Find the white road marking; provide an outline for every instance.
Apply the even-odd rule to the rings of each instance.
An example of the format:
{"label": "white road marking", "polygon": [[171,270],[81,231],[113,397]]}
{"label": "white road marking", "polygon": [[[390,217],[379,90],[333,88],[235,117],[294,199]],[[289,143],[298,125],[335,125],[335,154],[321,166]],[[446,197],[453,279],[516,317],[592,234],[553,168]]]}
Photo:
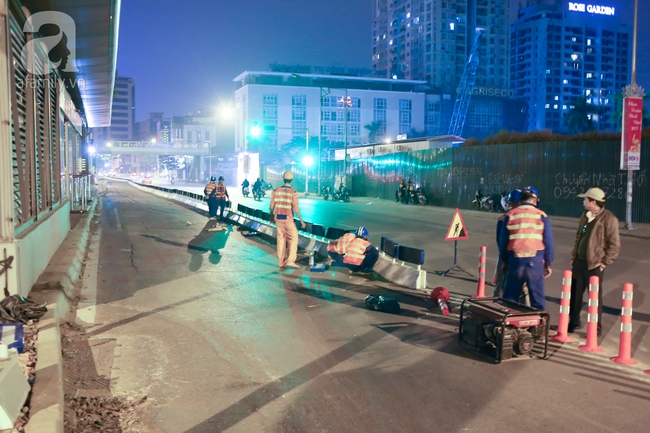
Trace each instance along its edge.
{"label": "white road marking", "polygon": [[101,225],[91,238],[88,248],[88,254],[82,279],[82,288],[80,294],[80,299],[77,307],[76,318],[76,322],[81,325],[94,325],[96,320],[97,281],[99,252],[101,232]]}
{"label": "white road marking", "polygon": [[122,230],[122,228],[120,220],[117,209],[114,209],[114,214],[115,214],[117,230],[121,232]]}

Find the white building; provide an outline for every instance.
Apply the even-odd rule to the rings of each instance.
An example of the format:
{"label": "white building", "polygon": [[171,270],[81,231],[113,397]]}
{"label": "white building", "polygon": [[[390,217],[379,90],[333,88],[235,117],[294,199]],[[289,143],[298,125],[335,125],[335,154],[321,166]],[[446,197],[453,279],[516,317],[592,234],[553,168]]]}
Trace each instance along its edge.
{"label": "white building", "polygon": [[424,94],[428,89],[427,82],[423,81],[312,74],[296,74],[281,72],[252,72],[246,71],[233,80],[236,84],[235,99],[236,126],[235,135],[235,151],[248,149],[250,128],[256,124],[264,132],[264,146],[275,147],[290,142],[296,137],[305,137],[308,128],[310,137],[336,143],[336,147],[343,147],[347,140],[348,146],[370,143],[370,130],[364,127],[377,121],[376,139],[395,139],[399,135],[410,135],[414,131],[424,135],[438,132],[440,119],[440,96]]}

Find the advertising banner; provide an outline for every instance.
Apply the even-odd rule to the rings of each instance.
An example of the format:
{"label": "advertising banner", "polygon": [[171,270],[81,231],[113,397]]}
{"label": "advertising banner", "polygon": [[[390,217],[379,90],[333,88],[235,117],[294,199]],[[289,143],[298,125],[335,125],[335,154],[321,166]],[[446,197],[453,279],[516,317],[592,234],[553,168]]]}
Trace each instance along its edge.
{"label": "advertising banner", "polygon": [[625,97],[623,104],[622,128],[621,141],[621,149],[620,170],[640,170],[640,164],[641,142],[643,115],[643,98],[639,97]]}

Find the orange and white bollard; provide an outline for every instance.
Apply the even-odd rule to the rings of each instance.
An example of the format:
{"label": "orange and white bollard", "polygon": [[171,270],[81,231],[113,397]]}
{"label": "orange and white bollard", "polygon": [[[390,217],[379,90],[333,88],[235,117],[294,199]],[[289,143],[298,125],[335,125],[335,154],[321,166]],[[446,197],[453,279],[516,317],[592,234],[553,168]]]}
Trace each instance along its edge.
{"label": "orange and white bollard", "polygon": [[557,332],[551,339],[556,341],[565,342],[573,342],[572,338],[568,336],[569,313],[570,309],[571,293],[571,286],[572,272],[566,269],[563,274],[561,300],[560,303],[560,311]]}
{"label": "orange and white bollard", "polygon": [[486,298],[485,291],[485,286],[486,264],[487,246],[481,246],[479,256],[478,280],[477,295],[473,298]]}
{"label": "orange and white bollard", "polygon": [[599,279],[597,276],[591,276],[589,280],[589,289],[588,312],[587,335],[586,344],[578,347],[581,350],[589,352],[600,353],[604,350],[598,346],[597,336],[598,316],[598,309]]}
{"label": "orange and white bollard", "polygon": [[631,365],[637,364],[637,361],[631,358],[632,323],[633,297],[633,286],[630,282],[623,285],[622,300],[621,323],[620,333],[619,356],[610,358],[612,361],[620,364]]}

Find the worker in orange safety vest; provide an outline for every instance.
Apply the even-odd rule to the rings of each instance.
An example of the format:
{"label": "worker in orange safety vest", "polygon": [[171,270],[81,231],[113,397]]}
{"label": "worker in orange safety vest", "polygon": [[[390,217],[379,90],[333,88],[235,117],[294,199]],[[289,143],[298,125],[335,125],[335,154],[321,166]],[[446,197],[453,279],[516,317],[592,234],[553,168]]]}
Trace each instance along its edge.
{"label": "worker in orange safety vest", "polygon": [[218,203],[217,202],[216,195],[217,191],[216,190],[217,186],[216,181],[216,177],[211,175],[210,182],[204,187],[204,195],[207,199],[209,214],[209,220],[216,220],[217,211],[217,207]]}
{"label": "worker in orange safety vest", "polygon": [[300,214],[297,191],[291,187],[291,183],[294,177],[292,171],[285,171],[283,174],[284,185],[273,190],[271,199],[270,208],[274,220],[276,224],[277,234],[277,250],[279,261],[279,268],[300,268],[295,262],[297,258],[298,238],[298,231],[293,219],[294,213],[299,219],[302,228],[307,227]]}
{"label": "worker in orange safety vest", "polygon": [[362,226],[357,229],[355,233],[347,233],[341,237],[331,242],[328,247],[328,253],[331,258],[339,264],[348,268],[355,272],[365,272],[370,271],[377,261],[379,256],[379,251],[367,240],[368,234],[368,230]]}
{"label": "worker in orange safety vest", "polygon": [[545,310],[544,279],[552,274],[551,264],[554,258],[554,241],[549,220],[546,213],[537,208],[539,201],[539,193],[535,188],[530,186],[522,189],[520,205],[507,213],[504,219],[500,242],[498,243],[500,260],[505,262],[507,270],[503,298],[513,301],[518,302],[522,293],[524,282],[528,287],[531,306],[541,310]]}

